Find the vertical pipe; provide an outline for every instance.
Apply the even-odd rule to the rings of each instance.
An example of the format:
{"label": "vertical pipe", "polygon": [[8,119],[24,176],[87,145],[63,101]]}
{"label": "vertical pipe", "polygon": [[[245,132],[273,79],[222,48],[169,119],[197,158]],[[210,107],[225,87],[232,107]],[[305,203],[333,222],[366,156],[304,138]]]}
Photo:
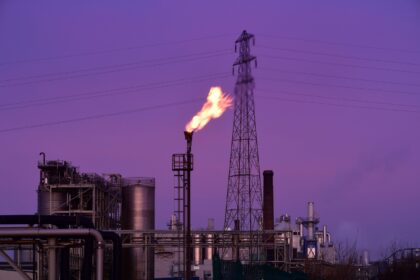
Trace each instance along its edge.
{"label": "vertical pipe", "polygon": [[327,233],[327,227],[325,224],[323,227],[323,244],[326,248],[328,246]]}
{"label": "vertical pipe", "polygon": [[42,279],[46,278],[44,276],[43,269],[44,265],[44,261],[43,254],[44,256],[44,251],[41,246],[38,247],[37,256],[37,278],[35,279]]}
{"label": "vertical pipe", "polygon": [[186,229],[186,244],[185,248],[186,254],[185,262],[186,266],[186,275],[185,279],[187,280],[191,280],[191,265],[192,261],[191,254],[191,213],[191,187],[190,189],[191,180],[190,175],[191,177],[191,172],[189,169],[189,167],[191,163],[191,156],[190,152],[188,153],[187,154],[187,158],[188,168],[186,174],[187,172],[186,197],[186,221],[185,225]]}
{"label": "vertical pipe", "polygon": [[103,266],[104,260],[104,245],[106,245],[102,242],[98,241],[97,243],[96,258],[97,265],[96,268],[96,279],[99,280],[103,280],[103,267],[100,267],[102,263]]}
{"label": "vertical pipe", "polygon": [[184,135],[187,142],[187,151],[186,155],[187,159],[187,166],[185,176],[186,174],[186,186],[185,184],[186,192],[186,197],[183,199],[186,199],[185,208],[186,215],[183,217],[186,217],[186,220],[184,224],[185,230],[185,253],[184,251],[185,257],[185,280],[191,280],[191,265],[192,261],[191,254],[191,211],[191,169],[192,163],[191,156],[192,158],[191,152],[192,140],[193,132],[189,132],[185,131]]}
{"label": "vertical pipe", "polygon": [[54,238],[48,238],[48,244],[49,248],[48,253],[48,280],[55,280],[57,275],[56,264],[56,247],[55,249],[56,243],[56,239]]}
{"label": "vertical pipe", "polygon": [[70,269],[69,264],[70,252],[68,247],[60,250],[60,280],[69,280],[70,278]]}
{"label": "vertical pipe", "polygon": [[92,264],[93,248],[93,238],[89,236],[85,238],[84,243],[84,251],[83,264],[81,274],[81,280],[87,280],[91,279]]}
{"label": "vertical pipe", "polygon": [[[207,234],[206,239],[207,243],[206,252],[205,252],[207,261],[208,260],[212,260],[213,254],[213,234],[209,233],[211,234]],[[207,230],[211,231],[214,230],[214,219],[209,217],[208,222]]]}
{"label": "vertical pipe", "polygon": [[105,240],[111,240],[113,244],[112,251],[112,264],[113,262],[112,270],[112,274],[110,280],[117,280],[122,278],[121,271],[122,260],[121,262],[122,244],[121,237],[116,233],[112,231],[100,231],[100,232]]}
{"label": "vertical pipe", "polygon": [[33,239],[32,250],[32,274],[34,279],[37,279],[35,278],[36,276],[36,265],[35,267],[36,261],[36,250],[35,239]]}
{"label": "vertical pipe", "polygon": [[299,229],[300,237],[303,237],[303,229],[304,231],[303,223],[300,223],[299,225]]}
{"label": "vertical pipe", "polygon": [[[44,173],[40,167],[40,181],[39,185],[43,185],[44,183]],[[46,163],[46,156],[44,152],[40,152],[40,154],[38,155],[42,156],[42,163],[44,167]]]}
{"label": "vertical pipe", "polygon": [[232,255],[234,258],[234,260],[239,261],[240,259],[240,255],[239,240],[240,222],[239,218],[234,221],[234,229],[235,233],[233,235],[233,246],[232,251],[233,249]]}
{"label": "vertical pipe", "polygon": [[151,280],[149,277],[149,272],[148,265],[151,260],[149,258],[149,249],[148,251],[149,241],[148,236],[146,233],[144,236],[144,268],[146,276],[146,279]]}

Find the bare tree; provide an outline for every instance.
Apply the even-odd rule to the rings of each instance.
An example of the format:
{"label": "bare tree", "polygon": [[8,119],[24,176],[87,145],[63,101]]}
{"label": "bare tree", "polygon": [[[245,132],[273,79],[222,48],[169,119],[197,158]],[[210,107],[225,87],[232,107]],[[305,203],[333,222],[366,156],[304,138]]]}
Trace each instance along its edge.
{"label": "bare tree", "polygon": [[383,280],[399,279],[402,280],[416,279],[420,279],[420,248],[416,248],[413,244],[405,243],[398,242],[397,240],[393,240],[389,245],[382,253],[383,260],[377,263],[378,271],[378,279]]}
{"label": "bare tree", "polygon": [[327,263],[323,261],[310,261],[305,264],[305,271],[309,276],[310,279],[335,280],[335,279],[350,280],[356,279],[357,269],[358,260],[360,255],[357,250],[357,241],[350,243],[347,240],[345,243],[341,242],[337,244],[335,248],[336,252],[337,263],[333,264]]}

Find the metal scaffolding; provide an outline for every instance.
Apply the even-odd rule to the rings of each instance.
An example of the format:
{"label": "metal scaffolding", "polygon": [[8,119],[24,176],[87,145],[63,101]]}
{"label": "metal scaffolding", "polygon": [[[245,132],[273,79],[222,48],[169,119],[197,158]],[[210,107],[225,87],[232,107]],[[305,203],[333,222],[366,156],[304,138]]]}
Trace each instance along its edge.
{"label": "metal scaffolding", "polygon": [[121,186],[121,175],[117,174],[111,174],[103,176],[93,173],[80,173],[76,167],[72,166],[70,162],[66,161],[55,160],[47,161],[43,160],[37,164],[40,171],[40,183],[38,189],[38,213],[44,215],[59,215],[72,216],[79,215],[91,218],[91,219],[97,229],[113,229],[120,228]]}

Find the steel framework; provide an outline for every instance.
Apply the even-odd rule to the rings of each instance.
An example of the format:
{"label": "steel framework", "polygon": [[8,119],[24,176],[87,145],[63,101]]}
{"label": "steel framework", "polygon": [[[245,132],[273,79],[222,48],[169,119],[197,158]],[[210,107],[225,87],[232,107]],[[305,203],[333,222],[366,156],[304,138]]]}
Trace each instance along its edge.
{"label": "steel framework", "polygon": [[103,176],[93,173],[80,173],[76,167],[72,166],[70,162],[57,160],[47,161],[44,160],[37,163],[40,171],[40,183],[38,189],[38,196],[39,214],[72,216],[79,215],[90,217],[96,228],[101,229],[114,229],[119,228],[121,195],[120,193],[121,185],[121,174],[106,174]]}
{"label": "steel framework", "polygon": [[[243,31],[239,38],[235,41],[235,52],[239,46],[239,55],[233,65],[233,70],[237,69],[237,78],[235,86],[234,118],[233,125],[228,183],[226,202],[224,228],[225,230],[256,231],[261,230],[262,218],[262,194],[256,124],[254,98],[254,79],[251,72],[251,64],[254,60],[256,66],[256,57],[250,54],[250,46],[251,40],[255,43],[254,35]],[[251,242],[246,254],[242,251],[240,255],[241,259],[252,259],[251,253],[256,250],[256,245]]]}
{"label": "steel framework", "polygon": [[[175,199],[177,203],[177,210],[175,211],[176,219],[176,226],[179,238],[182,229],[183,237],[183,246],[182,251],[180,245],[180,239],[178,239],[178,273],[180,273],[181,259],[180,254],[183,250],[183,264],[184,280],[191,280],[191,266],[192,262],[191,239],[191,194],[191,172],[193,169],[193,154],[191,153],[192,139],[193,132],[189,132],[185,131],[184,133],[187,144],[187,151],[183,154],[173,154],[172,159],[172,169],[177,182],[175,188],[178,195]],[[181,224],[181,215],[183,221]]]}

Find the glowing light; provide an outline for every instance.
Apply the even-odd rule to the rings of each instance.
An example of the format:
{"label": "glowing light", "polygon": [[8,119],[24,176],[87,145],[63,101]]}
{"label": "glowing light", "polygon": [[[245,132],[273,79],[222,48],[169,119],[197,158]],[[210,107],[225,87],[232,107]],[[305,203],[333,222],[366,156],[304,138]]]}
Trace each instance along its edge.
{"label": "glowing light", "polygon": [[190,132],[197,131],[201,129],[212,119],[218,118],[224,113],[226,109],[232,106],[232,98],[228,95],[223,93],[221,87],[211,87],[207,99],[206,103],[202,107],[202,108],[191,120],[186,126],[186,131]]}

